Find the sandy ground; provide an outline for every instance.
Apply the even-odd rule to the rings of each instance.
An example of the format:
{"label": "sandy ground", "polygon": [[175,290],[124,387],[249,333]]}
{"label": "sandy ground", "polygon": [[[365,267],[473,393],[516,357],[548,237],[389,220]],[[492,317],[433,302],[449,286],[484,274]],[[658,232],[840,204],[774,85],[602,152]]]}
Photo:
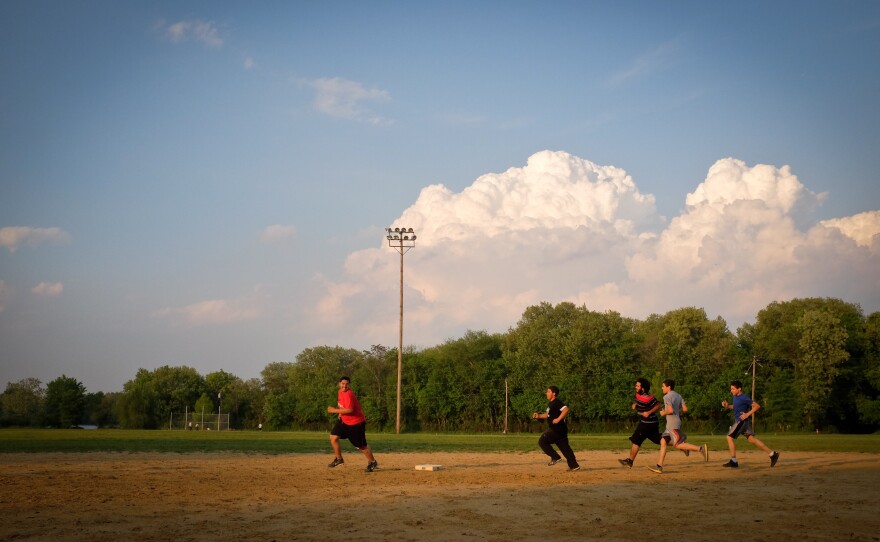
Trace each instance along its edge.
{"label": "sandy ground", "polygon": [[[678,540],[880,540],[880,456],[865,454],[783,452],[779,465],[771,469],[766,454],[750,451],[741,452],[739,470],[720,468],[726,458],[716,452],[708,464],[696,456],[671,455],[662,476],[645,469],[656,457],[656,450],[645,450],[632,470],[617,465],[618,453],[580,452],[581,472],[568,473],[564,461],[549,468],[542,453],[456,453],[378,454],[379,472],[363,473],[364,457],[347,452],[345,466],[328,470],[329,455],[159,454],[0,454],[0,540],[437,540],[632,540],[639,538]],[[444,469],[436,472],[415,471],[415,464],[442,464]]]}

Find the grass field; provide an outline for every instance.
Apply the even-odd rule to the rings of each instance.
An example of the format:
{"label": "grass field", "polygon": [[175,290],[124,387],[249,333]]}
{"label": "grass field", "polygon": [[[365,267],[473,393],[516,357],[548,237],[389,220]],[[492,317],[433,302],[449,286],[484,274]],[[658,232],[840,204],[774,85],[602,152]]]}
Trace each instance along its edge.
{"label": "grass field", "polygon": [[[163,452],[174,453],[229,452],[264,454],[309,453],[328,453],[330,449],[327,432],[306,432],[202,431],[198,432],[159,430],[62,430],[40,429],[2,429],[0,433],[0,453],[75,452]],[[398,435],[377,433],[367,433],[371,448],[380,453],[413,452],[534,452],[537,448],[538,434],[488,434],[472,435],[419,433]],[[768,445],[778,450],[808,452],[860,452],[880,454],[880,434],[864,435],[769,434],[758,435]],[[574,450],[622,451],[629,448],[628,434],[576,434],[569,437]],[[724,436],[689,435],[689,441],[695,443],[708,442],[712,450],[725,451],[727,446]],[[756,448],[740,440],[737,446],[745,450]],[[645,450],[656,450],[656,446],[648,442]]]}

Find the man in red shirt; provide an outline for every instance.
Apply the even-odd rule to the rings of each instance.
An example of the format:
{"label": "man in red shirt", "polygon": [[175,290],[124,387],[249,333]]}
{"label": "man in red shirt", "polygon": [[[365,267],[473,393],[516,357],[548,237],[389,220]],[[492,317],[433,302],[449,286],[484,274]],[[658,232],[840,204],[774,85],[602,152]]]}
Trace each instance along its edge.
{"label": "man in red shirt", "polygon": [[356,396],[350,386],[350,378],[342,375],[338,384],[338,408],[328,406],[327,413],[339,414],[339,419],[331,431],[330,441],[336,457],[328,466],[333,468],[344,464],[339,439],[348,439],[357,448],[362,451],[369,462],[364,472],[373,472],[378,470],[378,465],[366,440],[365,432],[366,420]]}

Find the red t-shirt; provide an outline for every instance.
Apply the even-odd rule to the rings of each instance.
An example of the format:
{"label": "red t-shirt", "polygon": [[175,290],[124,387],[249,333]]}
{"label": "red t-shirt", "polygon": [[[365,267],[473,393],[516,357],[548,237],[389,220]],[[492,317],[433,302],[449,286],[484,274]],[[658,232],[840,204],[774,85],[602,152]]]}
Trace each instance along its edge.
{"label": "red t-shirt", "polygon": [[360,405],[354,393],[350,388],[346,391],[338,390],[338,404],[339,408],[352,409],[352,412],[348,414],[341,414],[340,416],[343,423],[347,425],[356,425],[366,421]]}

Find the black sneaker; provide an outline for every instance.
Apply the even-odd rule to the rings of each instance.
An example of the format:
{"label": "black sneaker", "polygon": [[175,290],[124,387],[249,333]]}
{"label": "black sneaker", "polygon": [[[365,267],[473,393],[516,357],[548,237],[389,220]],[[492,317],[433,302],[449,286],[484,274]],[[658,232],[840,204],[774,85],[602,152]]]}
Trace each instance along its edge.
{"label": "black sneaker", "polygon": [[688,457],[689,457],[690,453],[690,450],[682,450],[685,456]]}
{"label": "black sneaker", "polygon": [[723,467],[728,468],[738,468],[738,462],[732,461],[734,460],[729,460],[727,463],[723,464]]}
{"label": "black sneaker", "polygon": [[547,463],[548,466],[552,466],[556,464],[561,461],[561,458],[556,458],[558,459],[553,459]]}
{"label": "black sneaker", "polygon": [[658,474],[662,474],[663,472],[663,467],[659,465],[656,465],[652,467],[646,467],[650,470]]}
{"label": "black sneaker", "polygon": [[379,469],[378,468],[378,462],[374,460],[374,461],[368,463],[367,467],[365,468],[365,472],[374,472]]}
{"label": "black sneaker", "polygon": [[632,468],[633,464],[633,460],[629,458],[625,458],[623,459],[618,459],[619,463],[623,466],[630,468]]}
{"label": "black sneaker", "polygon": [[771,467],[775,466],[778,461],[780,455],[778,452],[774,451],[770,458],[771,463]]}
{"label": "black sneaker", "polygon": [[581,467],[578,464],[577,466],[569,468],[568,471],[569,472],[574,472],[579,471]]}
{"label": "black sneaker", "polygon": [[327,466],[330,468],[334,468],[336,467],[344,464],[344,460],[341,458],[336,457],[338,458],[334,458],[333,462],[332,462]]}

